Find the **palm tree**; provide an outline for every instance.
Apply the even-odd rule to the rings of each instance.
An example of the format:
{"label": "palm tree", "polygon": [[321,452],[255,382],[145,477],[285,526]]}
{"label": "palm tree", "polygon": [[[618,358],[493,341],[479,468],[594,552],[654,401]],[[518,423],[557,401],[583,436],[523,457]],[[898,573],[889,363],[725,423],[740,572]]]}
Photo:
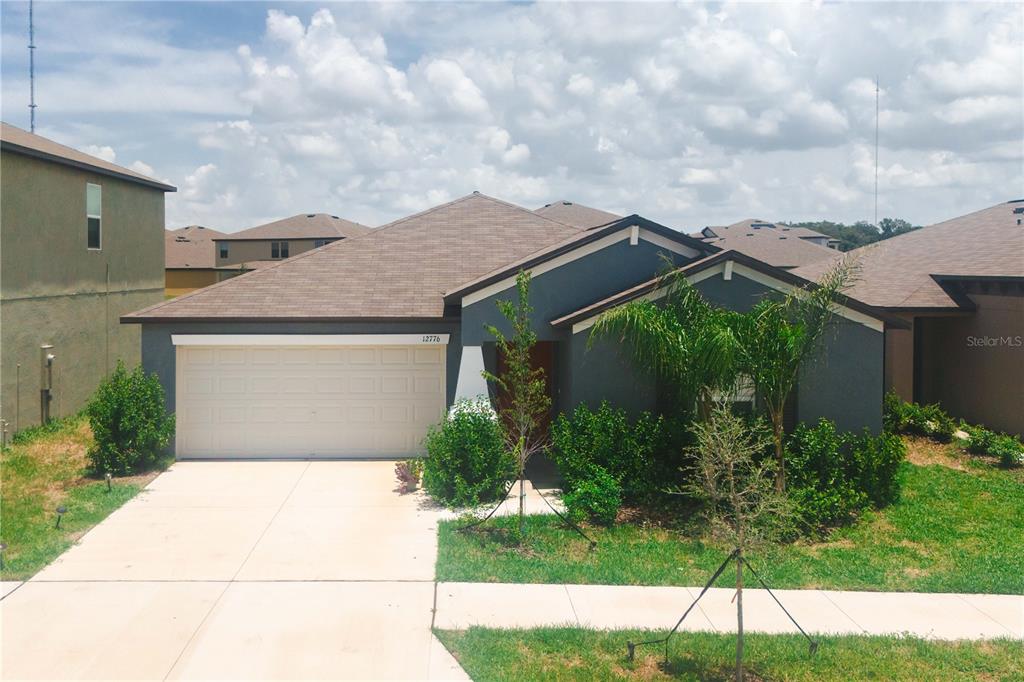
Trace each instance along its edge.
{"label": "palm tree", "polygon": [[701,419],[709,416],[715,398],[732,391],[737,379],[737,357],[740,350],[734,332],[738,313],[711,305],[678,269],[662,275],[657,287],[667,289],[663,306],[649,300],[635,300],[603,313],[593,327],[588,344],[601,337],[615,337],[630,348],[636,364],[658,378],[662,384],[673,389],[680,405],[688,407],[696,406]]}
{"label": "palm tree", "polygon": [[753,383],[756,399],[769,418],[776,461],[775,474],[776,490],[785,491],[784,430],[784,411],[786,403],[796,384],[801,365],[819,351],[823,339],[833,320],[836,309],[836,301],[853,282],[859,270],[858,260],[846,255],[837,261],[822,277],[816,285],[794,289],[783,298],[766,298],[759,301],[749,313],[733,318],[738,350],[736,357],[739,372]]}

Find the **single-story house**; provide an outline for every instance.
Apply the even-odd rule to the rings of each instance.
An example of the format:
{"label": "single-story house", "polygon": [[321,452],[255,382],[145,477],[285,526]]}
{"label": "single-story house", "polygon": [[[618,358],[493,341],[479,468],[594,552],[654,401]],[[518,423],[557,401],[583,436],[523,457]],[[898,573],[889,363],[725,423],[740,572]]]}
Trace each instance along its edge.
{"label": "single-story house", "polygon": [[756,219],[748,219],[727,226],[719,227],[707,227],[692,236],[723,249],[735,250],[779,268],[790,269],[822,261],[830,261],[836,257],[836,250],[829,246],[829,237],[804,227],[792,227]]}
{"label": "single-story house", "polygon": [[[489,393],[480,370],[496,369],[500,360],[485,323],[508,329],[494,302],[515,296],[515,277],[522,268],[532,273],[531,299],[538,342],[537,363],[545,369],[556,411],[608,401],[634,412],[658,407],[656,382],[637,369],[617,342],[601,341],[588,348],[589,329],[602,310],[638,296],[660,297],[656,277],[670,258],[713,302],[745,310],[769,292],[789,290],[807,281],[737,252],[724,250],[633,214],[587,230],[478,193],[396,221],[356,239],[345,240],[122,317],[124,323],[141,325],[143,367],[160,376],[170,409],[177,412],[176,453],[181,458],[240,457],[403,457],[417,454],[428,428],[439,421],[456,399]],[[840,318],[824,352],[802,374],[793,408],[797,420],[830,417],[845,429],[880,429],[884,341],[888,317],[852,298],[839,306]]]}
{"label": "single-story house", "polygon": [[[849,294],[907,322],[907,328],[886,334],[885,385],[905,399],[923,403],[940,403],[948,413],[995,430],[1024,435],[1024,225],[1024,200],[1020,199],[997,205],[850,251],[860,259],[861,276]],[[815,280],[829,264],[821,261],[795,270],[796,275]]]}
{"label": "single-story house", "polygon": [[339,240],[361,236],[372,229],[337,216],[321,213],[309,213],[296,215],[243,230],[214,237],[215,248],[211,252],[216,267],[227,269],[231,266],[245,265],[247,269],[259,269],[263,264],[286,259]]}

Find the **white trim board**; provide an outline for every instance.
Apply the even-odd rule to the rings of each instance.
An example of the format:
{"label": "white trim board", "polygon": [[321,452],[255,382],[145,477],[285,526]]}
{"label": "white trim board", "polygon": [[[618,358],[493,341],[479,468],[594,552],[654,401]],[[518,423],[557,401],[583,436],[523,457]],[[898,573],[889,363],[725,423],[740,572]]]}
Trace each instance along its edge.
{"label": "white trim board", "polygon": [[[690,283],[694,284],[719,274],[729,281],[734,274],[740,276],[780,292],[787,294],[797,288],[793,285],[783,282],[735,261],[729,260],[715,265],[687,278]],[[843,305],[837,304],[837,315],[860,324],[880,333],[884,331],[884,322]],[[600,315],[599,313],[572,324],[572,333],[576,334],[593,326]],[[666,295],[667,289],[663,287],[632,300],[658,300]]]}
{"label": "white trim board", "polygon": [[205,334],[199,335],[173,334],[171,338],[173,346],[328,346],[351,345],[369,346],[386,345],[448,345],[450,334],[344,334],[340,335],[328,334]]}
{"label": "white trim board", "polygon": [[[625,226],[619,230],[594,241],[538,264],[528,270],[533,278],[590,255],[619,242],[631,240],[634,230],[639,226]],[[700,254],[695,249],[676,242],[644,228],[639,228],[638,238],[681,255],[692,258]],[[517,273],[462,297],[461,307],[468,306],[515,286]]]}

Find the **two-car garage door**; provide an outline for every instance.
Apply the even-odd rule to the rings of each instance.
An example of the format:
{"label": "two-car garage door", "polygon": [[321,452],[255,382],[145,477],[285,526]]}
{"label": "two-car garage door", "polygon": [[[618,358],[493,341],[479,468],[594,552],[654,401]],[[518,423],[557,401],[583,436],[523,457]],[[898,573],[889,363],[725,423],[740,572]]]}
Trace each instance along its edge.
{"label": "two-car garage door", "polygon": [[[404,457],[418,455],[429,426],[440,421],[445,409],[445,344],[421,343],[407,345],[346,343],[314,345],[323,341],[315,339],[302,345],[268,344],[202,345],[202,340],[178,344],[176,382],[177,456],[185,458],[318,457]],[[441,337],[425,336],[431,343]]]}

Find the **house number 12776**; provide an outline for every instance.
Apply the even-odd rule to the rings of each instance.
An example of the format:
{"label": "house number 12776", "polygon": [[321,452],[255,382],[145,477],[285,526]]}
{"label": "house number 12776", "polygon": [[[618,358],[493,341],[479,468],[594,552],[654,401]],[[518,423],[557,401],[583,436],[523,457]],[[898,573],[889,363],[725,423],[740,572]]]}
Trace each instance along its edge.
{"label": "house number 12776", "polygon": [[440,343],[441,339],[440,335],[423,335],[421,341],[423,343]]}

